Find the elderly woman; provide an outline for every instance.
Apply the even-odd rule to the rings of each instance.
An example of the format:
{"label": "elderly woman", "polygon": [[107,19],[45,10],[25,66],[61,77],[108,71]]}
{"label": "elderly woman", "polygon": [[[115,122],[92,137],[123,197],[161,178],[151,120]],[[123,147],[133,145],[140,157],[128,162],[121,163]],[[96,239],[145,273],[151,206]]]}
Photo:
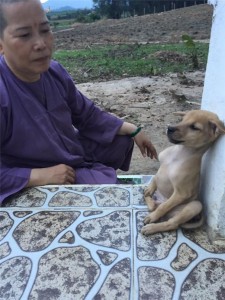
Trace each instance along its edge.
{"label": "elderly woman", "polygon": [[0,203],[9,196],[26,187],[51,184],[110,184],[117,183],[116,169],[128,170],[132,154],[134,140],[138,146],[143,156],[158,157],[155,148],[139,128],[99,109],[94,103],[79,92],[65,69],[58,63],[51,59],[53,48],[53,36],[45,13],[39,0],[0,0],[0,81],[1,133]]}

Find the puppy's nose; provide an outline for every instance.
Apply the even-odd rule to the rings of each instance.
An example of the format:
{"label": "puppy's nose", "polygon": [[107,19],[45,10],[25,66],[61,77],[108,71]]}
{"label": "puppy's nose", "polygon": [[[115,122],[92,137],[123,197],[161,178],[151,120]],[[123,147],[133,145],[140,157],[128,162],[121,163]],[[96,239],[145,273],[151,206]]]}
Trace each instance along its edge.
{"label": "puppy's nose", "polygon": [[167,134],[169,134],[173,133],[177,130],[176,127],[170,126],[168,126],[167,129]]}

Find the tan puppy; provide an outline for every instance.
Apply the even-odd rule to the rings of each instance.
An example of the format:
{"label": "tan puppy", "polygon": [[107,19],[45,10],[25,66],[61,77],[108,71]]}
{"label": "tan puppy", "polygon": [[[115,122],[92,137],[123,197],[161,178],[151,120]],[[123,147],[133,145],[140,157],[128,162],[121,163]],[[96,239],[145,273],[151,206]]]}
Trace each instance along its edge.
{"label": "tan puppy", "polygon": [[[202,156],[213,143],[220,135],[225,133],[225,126],[219,119],[217,115],[211,112],[200,110],[194,110],[187,112],[180,112],[175,114],[183,116],[183,120],[175,126],[168,126],[167,134],[169,141],[176,144],[167,148],[159,154],[160,167],[150,184],[145,191],[145,200],[151,213],[144,220],[145,225],[142,229],[142,233],[146,235],[177,229],[179,226],[185,228],[195,228],[203,225],[202,206],[199,198],[200,173]],[[165,220],[160,219],[166,216]]]}

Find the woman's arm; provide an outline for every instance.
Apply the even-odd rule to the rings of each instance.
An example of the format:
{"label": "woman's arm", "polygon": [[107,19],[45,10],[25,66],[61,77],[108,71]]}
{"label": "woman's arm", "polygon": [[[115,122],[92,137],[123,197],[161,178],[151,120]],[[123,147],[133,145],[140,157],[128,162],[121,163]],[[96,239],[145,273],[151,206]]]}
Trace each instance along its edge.
{"label": "woman's arm", "polygon": [[28,182],[30,176],[31,170],[32,169],[27,168],[23,168],[9,167],[4,164],[1,161],[0,166],[0,204],[4,199],[13,194],[21,190],[25,187]]}
{"label": "woman's arm", "polygon": [[142,127],[139,127],[131,123],[125,122],[124,122],[120,128],[118,132],[119,135],[128,135],[133,138],[135,142],[139,148],[143,156],[146,157],[146,156],[152,158],[158,159],[158,156],[155,148],[151,142],[150,139],[149,140],[143,131],[142,132]]}
{"label": "woman's arm", "polygon": [[20,168],[8,167],[1,162],[0,171],[0,205],[4,199],[18,192],[24,188],[29,187],[41,185],[54,184],[71,184],[75,183],[75,173],[74,169],[69,166],[62,164],[51,167],[45,168],[38,168],[34,169],[24,168]]}
{"label": "woman's arm", "polygon": [[135,125],[131,123],[125,122],[124,122],[120,128],[118,132],[118,135],[132,135],[132,133],[134,133],[137,129],[138,127]]}

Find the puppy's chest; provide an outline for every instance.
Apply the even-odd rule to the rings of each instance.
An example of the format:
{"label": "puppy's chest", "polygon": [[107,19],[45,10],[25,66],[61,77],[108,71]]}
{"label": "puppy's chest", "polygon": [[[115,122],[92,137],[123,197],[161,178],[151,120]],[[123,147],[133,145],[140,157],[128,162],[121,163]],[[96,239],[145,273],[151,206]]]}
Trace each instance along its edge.
{"label": "puppy's chest", "polygon": [[159,156],[160,165],[169,165],[174,166],[178,164],[179,165],[184,159],[180,153],[177,152],[179,151],[164,151],[160,153]]}
{"label": "puppy's chest", "polygon": [[170,179],[179,176],[185,172],[185,170],[189,169],[191,163],[191,157],[182,151],[179,151],[179,147],[171,147],[165,151],[161,152],[159,156],[160,166],[159,173],[161,177],[168,177],[168,179]]}

